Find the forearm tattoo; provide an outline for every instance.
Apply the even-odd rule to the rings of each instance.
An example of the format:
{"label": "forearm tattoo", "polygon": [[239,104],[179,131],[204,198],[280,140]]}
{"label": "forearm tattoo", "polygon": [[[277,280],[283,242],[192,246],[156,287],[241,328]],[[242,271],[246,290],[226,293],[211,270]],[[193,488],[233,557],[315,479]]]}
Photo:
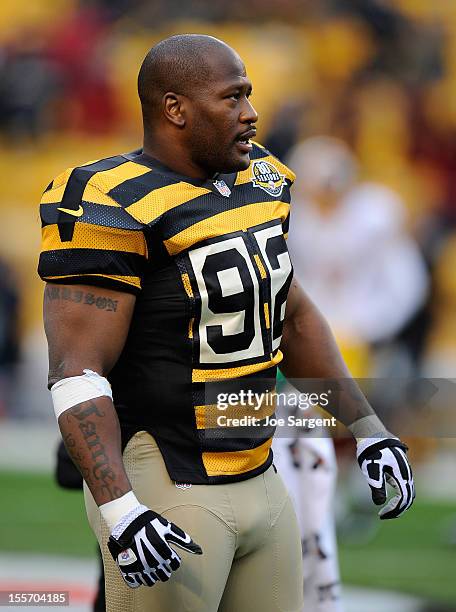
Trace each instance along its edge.
{"label": "forearm tattoo", "polygon": [[124,491],[116,485],[116,473],[110,466],[105,447],[102,443],[97,431],[97,417],[103,417],[105,413],[92,401],[88,401],[69,409],[66,416],[67,422],[73,424],[75,418],[78,423],[78,428],[82,435],[84,445],[79,447],[72,433],[68,433],[65,437],[65,445],[70,455],[79,466],[84,462],[84,456],[89,452],[93,463],[90,469],[81,467],[81,473],[88,485],[100,487],[103,495],[110,500],[115,499],[122,495]]}
{"label": "forearm tattoo", "polygon": [[118,300],[114,300],[105,296],[79,290],[70,289],[67,287],[61,287],[54,285],[46,285],[44,297],[45,301],[57,301],[55,300],[69,301],[89,306],[94,306],[98,309],[110,312],[117,312]]}

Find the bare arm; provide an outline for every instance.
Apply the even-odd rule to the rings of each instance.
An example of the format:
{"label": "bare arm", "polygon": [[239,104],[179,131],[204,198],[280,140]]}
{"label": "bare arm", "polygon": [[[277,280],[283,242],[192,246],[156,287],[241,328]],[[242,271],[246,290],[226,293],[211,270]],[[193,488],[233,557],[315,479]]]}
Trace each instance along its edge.
{"label": "bare arm", "polygon": [[284,356],[281,368],[286,377],[293,379],[293,383],[301,392],[307,392],[305,378],[332,380],[336,383],[338,394],[336,402],[331,402],[324,408],[348,427],[357,440],[357,457],[359,465],[370,487],[374,504],[383,505],[387,499],[386,480],[392,485],[396,493],[380,511],[379,515],[381,519],[397,518],[412,505],[415,495],[412,472],[405,454],[407,446],[387,431],[370,406],[356,383],[351,377],[338,349],[329,327],[325,320],[294,279],[289,292],[281,346]]}
{"label": "bare arm", "polygon": [[[82,375],[84,369],[92,370],[105,377],[117,361],[126,340],[136,298],[131,294],[83,285],[66,285],[46,284],[44,296],[44,323],[49,349],[49,387],[64,378]],[[91,491],[96,503],[100,505],[118,498],[132,489],[124,468],[122,459],[119,422],[111,398],[104,396],[78,404],[62,413],[59,418],[59,426],[67,449]]]}
{"label": "bare arm", "polygon": [[338,402],[330,402],[326,410],[347,426],[357,420],[375,414],[348,370],[344,362],[328,324],[321,314],[302,289],[297,281],[293,278],[288,295],[281,347],[284,357],[280,367],[284,375],[295,383],[302,392],[307,392],[305,380],[299,383],[299,379],[322,379],[335,381],[338,389]]}

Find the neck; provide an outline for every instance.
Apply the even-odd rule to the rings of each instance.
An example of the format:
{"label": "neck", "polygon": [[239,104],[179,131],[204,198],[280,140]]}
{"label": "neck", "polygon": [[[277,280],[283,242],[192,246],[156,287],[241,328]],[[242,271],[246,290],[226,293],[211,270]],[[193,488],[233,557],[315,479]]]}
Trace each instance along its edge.
{"label": "neck", "polygon": [[198,166],[192,161],[188,152],[184,146],[178,142],[173,142],[173,146],[169,146],[169,142],[165,139],[154,139],[145,137],[143,145],[143,153],[156,159],[176,173],[196,179],[207,179],[211,178],[210,174]]}

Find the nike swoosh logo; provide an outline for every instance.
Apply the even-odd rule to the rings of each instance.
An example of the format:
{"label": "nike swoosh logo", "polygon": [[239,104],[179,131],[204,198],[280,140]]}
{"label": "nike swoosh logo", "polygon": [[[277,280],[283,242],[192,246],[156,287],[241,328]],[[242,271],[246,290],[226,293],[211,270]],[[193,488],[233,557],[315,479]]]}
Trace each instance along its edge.
{"label": "nike swoosh logo", "polygon": [[56,209],[58,210],[76,217],[81,217],[83,214],[83,208],[80,204],[77,210],[64,208],[60,208]]}

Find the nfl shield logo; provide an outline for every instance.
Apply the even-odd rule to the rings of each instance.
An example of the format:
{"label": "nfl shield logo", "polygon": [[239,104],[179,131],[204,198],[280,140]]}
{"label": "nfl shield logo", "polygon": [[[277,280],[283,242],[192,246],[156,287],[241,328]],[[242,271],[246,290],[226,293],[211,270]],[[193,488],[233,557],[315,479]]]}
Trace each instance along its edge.
{"label": "nfl shield logo", "polygon": [[137,558],[132,549],[126,549],[121,552],[118,556],[117,560],[119,566],[124,566],[129,565],[137,561]]}
{"label": "nfl shield logo", "polygon": [[226,183],[222,180],[217,180],[213,182],[214,186],[216,187],[220,194],[226,197],[230,197],[231,191]]}

